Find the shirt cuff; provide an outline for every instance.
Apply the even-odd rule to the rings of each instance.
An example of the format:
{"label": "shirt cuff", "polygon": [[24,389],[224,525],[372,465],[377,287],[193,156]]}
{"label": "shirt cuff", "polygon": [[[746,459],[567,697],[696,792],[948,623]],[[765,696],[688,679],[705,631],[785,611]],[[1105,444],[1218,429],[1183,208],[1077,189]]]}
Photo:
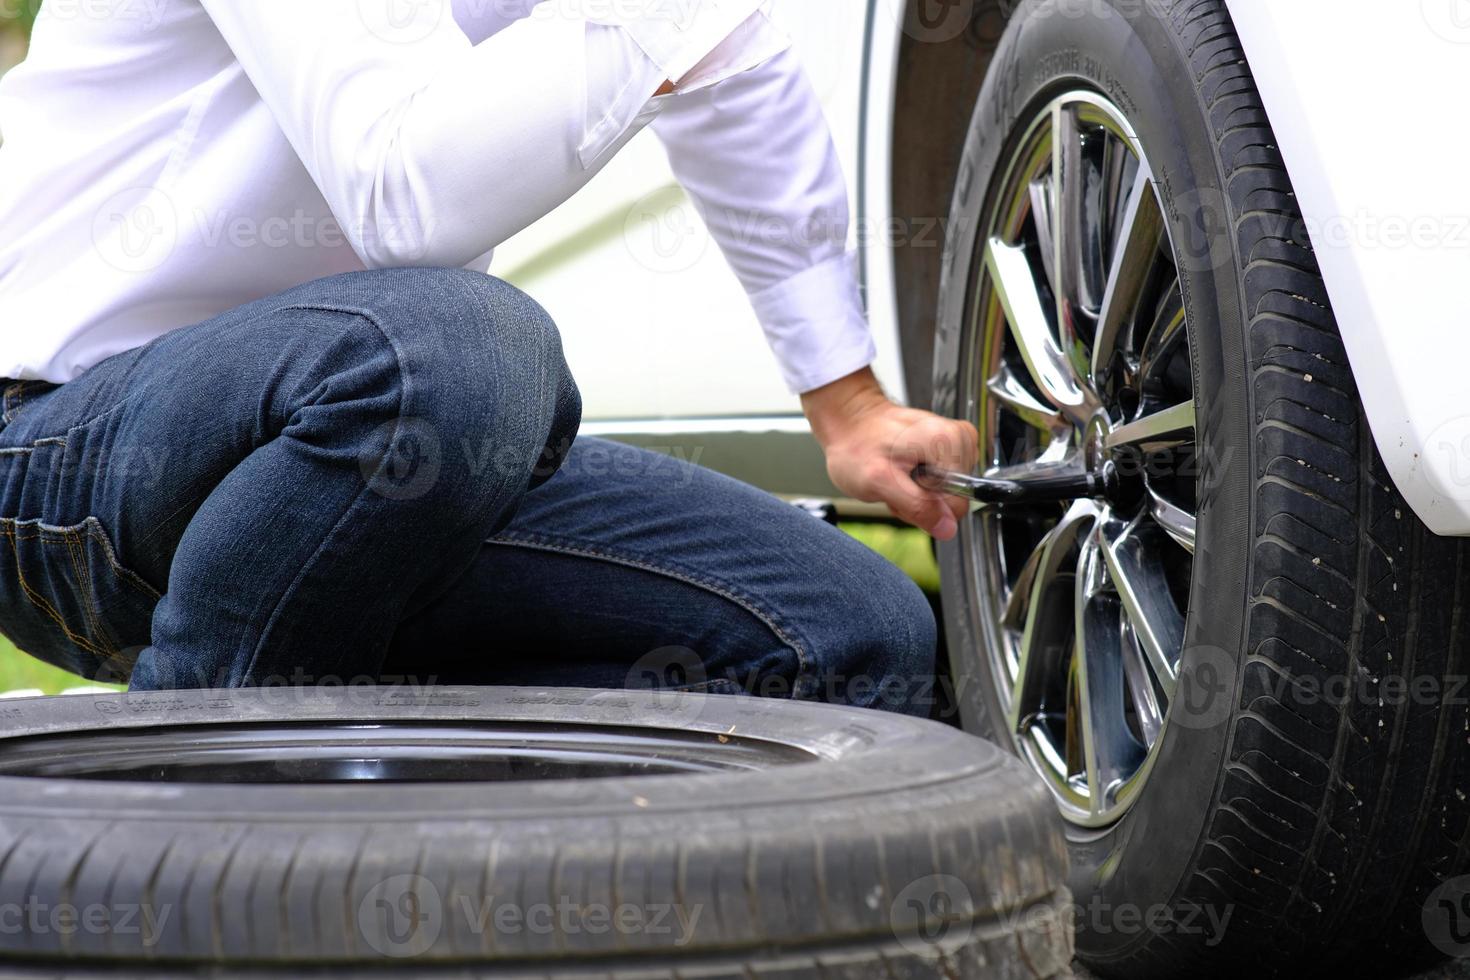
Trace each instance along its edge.
{"label": "shirt cuff", "polygon": [[588,16],[590,22],[624,29],[650,60],[662,70],[668,80],[678,83],[740,26],[764,5],[765,0],[643,0],[637,10]]}
{"label": "shirt cuff", "polygon": [[871,365],[876,358],[876,346],[863,309],[857,283],[855,254],[849,253],[829,260],[752,296],[750,300],[792,393],[805,394]]}

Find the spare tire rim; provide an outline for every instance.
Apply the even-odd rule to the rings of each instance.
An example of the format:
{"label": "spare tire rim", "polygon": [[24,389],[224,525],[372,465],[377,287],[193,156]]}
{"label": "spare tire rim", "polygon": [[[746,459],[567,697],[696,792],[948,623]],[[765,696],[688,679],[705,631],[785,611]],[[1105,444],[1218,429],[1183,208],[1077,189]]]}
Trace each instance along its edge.
{"label": "spare tire rim", "polygon": [[1197,480],[1194,389],[1178,260],[1144,148],[1121,110],[1091,91],[1070,91],[1046,104],[1016,138],[982,216],[961,353],[961,416],[977,421],[993,476],[1054,481],[1058,472],[1085,474],[1089,495],[1058,503],[1045,500],[980,509],[961,531],[970,600],[981,616],[984,653],[1012,744],[1049,785],[1069,822],[1096,829],[1115,823],[1141,794],[1160,744],[1179,670],[1195,543]]}
{"label": "spare tire rim", "polygon": [[760,770],[818,760],[810,751],[764,739],[689,730],[498,721],[430,722],[380,719],[375,721],[270,722],[107,729],[16,737],[0,744],[0,776],[177,783],[262,784],[509,782],[675,775]]}

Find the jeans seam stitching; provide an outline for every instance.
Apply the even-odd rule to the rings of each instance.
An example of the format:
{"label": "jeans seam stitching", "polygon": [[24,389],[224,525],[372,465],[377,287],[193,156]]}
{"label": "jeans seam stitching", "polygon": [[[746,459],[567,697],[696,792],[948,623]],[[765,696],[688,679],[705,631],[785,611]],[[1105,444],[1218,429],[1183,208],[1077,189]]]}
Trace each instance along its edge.
{"label": "jeans seam stitching", "polygon": [[80,531],[74,527],[63,534],[73,572],[77,576],[78,588],[84,611],[94,643],[106,650],[109,660],[116,652],[116,647],[104,633],[100,624],[100,618],[93,600],[90,562],[86,559],[84,547],[80,542]]}
{"label": "jeans seam stitching", "polygon": [[45,447],[52,447],[65,448],[67,444],[65,436],[51,436],[39,439],[25,446],[0,448],[0,455],[31,455],[37,449]]}
{"label": "jeans seam stitching", "polygon": [[795,639],[774,617],[748,599],[736,594],[733,590],[720,584],[665,565],[656,565],[643,558],[612,553],[604,549],[555,540],[540,535],[500,534],[487,540],[488,544],[510,546],[570,555],[620,564],[670,578],[709,592],[737,605],[755,617],[792,650],[798,661],[799,679],[793,690],[800,690],[800,678],[812,676],[808,655],[802,643]]}
{"label": "jeans seam stitching", "polygon": [[83,529],[87,536],[97,541],[102,549],[112,571],[126,584],[152,601],[156,602],[162,599],[162,593],[135,572],[121,563],[101,521],[94,516],[90,516],[78,526]]}
{"label": "jeans seam stitching", "polygon": [[0,533],[10,540],[17,573],[17,581],[29,601],[53,620],[67,638],[85,651],[107,660],[111,655],[99,649],[88,639],[75,633],[66,623],[54,606],[29,585],[20,569],[21,563],[18,547],[20,541],[39,540],[43,543],[55,543],[55,537],[47,538],[48,529],[37,523],[37,534],[21,535],[16,531],[19,524],[24,523],[11,518],[0,518]]}

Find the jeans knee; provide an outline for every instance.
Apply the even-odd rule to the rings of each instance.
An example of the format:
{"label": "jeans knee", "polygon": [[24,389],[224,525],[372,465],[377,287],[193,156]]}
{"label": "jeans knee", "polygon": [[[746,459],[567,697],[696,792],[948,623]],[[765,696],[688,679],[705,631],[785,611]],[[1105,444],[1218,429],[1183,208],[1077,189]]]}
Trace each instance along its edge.
{"label": "jeans knee", "polygon": [[872,672],[876,682],[873,706],[922,714],[928,714],[928,703],[923,703],[932,690],[936,666],[937,626],[934,611],[925,593],[910,579],[894,566],[881,592],[875,592],[872,604],[873,628],[883,640],[873,651]]}
{"label": "jeans knee", "polygon": [[499,483],[524,479],[530,488],[540,484],[560,465],[580,425],[581,398],[565,360],[559,331],[549,314],[533,299],[509,284],[486,275],[460,269],[404,269],[377,273],[375,316],[394,347],[402,375],[402,416],[433,437],[447,456],[462,456],[476,476]]}
{"label": "jeans knee", "polygon": [[368,487],[405,510],[426,511],[460,524],[503,509],[504,503],[547,479],[560,465],[580,424],[580,397],[564,359],[558,330],[545,310],[511,285],[467,270],[404,269],[352,274],[316,283],[291,300],[311,330],[297,331],[307,349],[290,363],[310,363],[291,387],[285,431],[314,446],[354,452]]}
{"label": "jeans knee", "polygon": [[818,669],[823,698],[862,706],[915,714],[927,714],[934,683],[937,631],[934,612],[925,593],[897,567],[869,552],[859,569],[848,563],[847,587],[851,595],[831,597],[844,611],[841,628],[830,635]]}

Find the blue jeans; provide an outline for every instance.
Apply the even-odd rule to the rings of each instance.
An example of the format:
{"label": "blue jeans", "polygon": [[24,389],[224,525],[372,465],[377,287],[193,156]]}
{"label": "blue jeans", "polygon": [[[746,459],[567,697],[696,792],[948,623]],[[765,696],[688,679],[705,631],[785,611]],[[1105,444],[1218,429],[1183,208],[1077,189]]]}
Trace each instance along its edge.
{"label": "blue jeans", "polygon": [[933,615],[919,591],[893,566],[840,532],[758,490],[675,459],[576,435],[581,406],[552,321],[531,299],[491,277],[458,270],[395,270],[346,275],[308,284],[118,354],[64,385],[8,382],[0,425],[0,529],[12,554],[0,553],[0,629],[23,650],[76,673],[147,690],[412,678],[422,683],[683,687],[924,711],[935,646]]}

